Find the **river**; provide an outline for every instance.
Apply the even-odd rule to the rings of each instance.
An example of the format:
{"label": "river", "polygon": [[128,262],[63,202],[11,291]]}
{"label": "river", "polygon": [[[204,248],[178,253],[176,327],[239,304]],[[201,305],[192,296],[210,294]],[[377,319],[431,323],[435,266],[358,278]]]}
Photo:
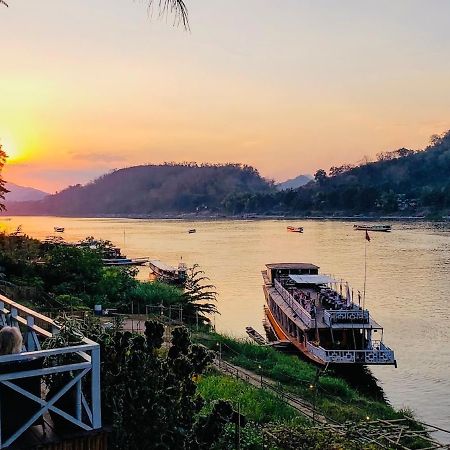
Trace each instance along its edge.
{"label": "river", "polygon": [[[128,257],[149,256],[176,265],[181,257],[189,265],[197,262],[217,287],[219,315],[215,318],[217,330],[236,336],[245,336],[245,327],[249,325],[262,332],[263,304],[262,280],[260,272],[268,262],[311,262],[320,266],[322,271],[347,280],[357,290],[363,290],[365,233],[353,231],[351,221],[286,221],[270,220],[248,221],[205,221],[61,218],[47,217],[14,217],[9,221],[0,221],[0,226],[10,232],[21,224],[24,232],[33,237],[42,238],[53,233],[53,226],[66,227],[64,237],[69,241],[83,238],[89,235],[113,241]],[[374,317],[384,328],[384,342],[395,350],[398,366],[370,367],[390,401],[396,408],[408,406],[424,421],[446,428],[450,427],[450,224],[394,222],[392,233],[371,233],[371,240],[367,245],[367,272],[366,305]],[[304,234],[286,233],[286,224],[305,226]],[[148,268],[143,268],[139,276],[145,279],[148,275]],[[196,228],[197,234],[187,234],[189,228]]]}

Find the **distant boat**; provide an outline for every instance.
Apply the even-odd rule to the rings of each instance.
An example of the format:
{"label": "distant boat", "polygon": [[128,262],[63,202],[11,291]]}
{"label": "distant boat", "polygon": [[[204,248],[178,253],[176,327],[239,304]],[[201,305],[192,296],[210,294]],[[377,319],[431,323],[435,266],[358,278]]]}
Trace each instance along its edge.
{"label": "distant boat", "polygon": [[189,229],[188,232],[190,234],[196,233],[196,229]]}
{"label": "distant boat", "polygon": [[391,225],[385,225],[379,224],[369,225],[363,224],[361,225],[355,225],[353,226],[354,230],[361,231],[386,232],[390,232],[392,229]]}
{"label": "distant boat", "polygon": [[178,268],[176,268],[159,260],[149,260],[149,266],[151,270],[151,276],[155,278],[160,281],[171,284],[180,285],[184,285],[187,279],[188,267],[184,262],[180,261]]}
{"label": "distant boat", "polygon": [[106,258],[102,259],[103,264],[106,266],[140,266],[145,264],[150,261],[148,257],[136,258],[129,258],[123,257],[121,258]]}
{"label": "distant boat", "polygon": [[62,233],[66,230],[65,229],[64,227],[56,227],[55,225],[54,230],[55,232]]}
{"label": "distant boat", "polygon": [[303,227],[299,227],[287,226],[287,231],[291,232],[302,233],[303,233]]}
{"label": "distant boat", "polygon": [[43,244],[52,245],[68,245],[62,236],[47,236],[42,242]]}

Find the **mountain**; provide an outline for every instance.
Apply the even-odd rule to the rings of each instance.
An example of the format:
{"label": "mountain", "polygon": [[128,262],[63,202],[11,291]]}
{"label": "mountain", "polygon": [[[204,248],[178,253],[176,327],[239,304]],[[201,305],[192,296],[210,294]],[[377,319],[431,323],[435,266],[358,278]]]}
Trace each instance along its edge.
{"label": "mountain", "polygon": [[228,197],[239,192],[255,194],[272,190],[272,184],[261,177],[256,169],[249,166],[236,164],[214,165],[199,165],[190,163],[184,164],[145,165],[120,169],[104,175],[88,184],[72,186],[58,193],[47,197],[39,201],[9,203],[7,213],[12,214],[37,215],[71,215],[75,216],[90,215],[150,215],[196,213],[207,213],[221,211]]}
{"label": "mountain", "polygon": [[307,184],[295,190],[281,190],[274,194],[238,195],[227,200],[227,212],[234,214],[247,214],[256,213],[320,215],[361,214],[426,215],[434,217],[441,217],[450,213],[450,131],[440,135],[433,136],[429,145],[424,150],[413,150],[405,148],[378,154],[377,161],[366,161],[356,166],[346,164],[338,167],[331,167],[328,172],[322,169],[318,170],[314,176],[315,182]]}
{"label": "mountain", "polygon": [[291,179],[289,179],[283,182],[277,184],[276,187],[279,190],[292,189],[296,189],[300,187],[305,185],[314,179],[315,178],[311,175],[307,174],[303,174]]}
{"label": "mountain", "polygon": [[41,200],[50,194],[34,188],[21,186],[10,182],[6,182],[5,187],[10,191],[5,196],[5,202],[11,202],[34,201]]}

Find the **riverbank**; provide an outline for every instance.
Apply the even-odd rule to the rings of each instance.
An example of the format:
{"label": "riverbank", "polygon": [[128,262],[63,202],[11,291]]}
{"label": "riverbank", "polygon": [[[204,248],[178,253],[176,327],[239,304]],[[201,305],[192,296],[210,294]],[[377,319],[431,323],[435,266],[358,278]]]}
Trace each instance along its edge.
{"label": "riverbank", "polygon": [[[412,449],[429,448],[430,442],[426,441],[425,428],[415,420],[410,410],[395,410],[377,391],[364,393],[352,386],[331,369],[324,370],[302,360],[296,355],[283,354],[269,347],[259,346],[248,341],[236,339],[215,333],[193,331],[193,339],[214,351],[218,359],[210,372],[201,377],[199,384],[199,390],[208,405],[220,399],[228,400],[250,420],[252,430],[250,434],[255,440],[263,430],[281,427],[287,435],[303,433],[305,438],[315,426],[319,425],[320,434],[315,437],[315,446],[322,438],[327,440],[331,446],[322,446],[305,447],[301,445],[283,448],[376,448],[384,440],[378,437],[377,429],[384,432],[391,429],[385,448],[391,448],[389,439],[395,434],[394,427],[404,427],[405,436],[399,440],[403,447]],[[338,445],[337,441],[343,438],[348,440]],[[370,378],[370,373],[364,374],[361,370],[361,375]],[[369,385],[374,380],[366,380]],[[371,439],[374,447],[369,446]]]}
{"label": "riverbank", "polygon": [[437,213],[429,214],[407,215],[352,214],[345,213],[329,215],[313,214],[302,215],[300,214],[244,214],[232,215],[219,213],[215,214],[182,213],[164,214],[91,214],[77,215],[19,214],[8,214],[8,210],[0,212],[0,221],[8,219],[12,217],[45,217],[83,219],[110,219],[163,220],[207,221],[213,221],[228,220],[232,221],[241,220],[329,220],[340,221],[344,220],[359,221],[406,221],[410,222],[419,221],[429,221],[433,222],[438,221],[450,222],[450,216],[445,213],[441,214]]}

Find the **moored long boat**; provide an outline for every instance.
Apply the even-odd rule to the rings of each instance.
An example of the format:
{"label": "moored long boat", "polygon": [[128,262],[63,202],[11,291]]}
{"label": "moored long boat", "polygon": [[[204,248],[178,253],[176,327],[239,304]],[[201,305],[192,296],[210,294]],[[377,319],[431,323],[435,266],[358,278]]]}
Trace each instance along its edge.
{"label": "moored long boat", "polygon": [[[298,350],[315,363],[323,365],[330,363],[337,364],[359,364],[396,365],[394,352],[383,343],[383,329],[371,316],[368,310],[353,302],[353,295],[348,283],[344,284],[327,275],[318,274],[319,267],[308,263],[277,263],[266,265],[266,270],[262,272],[264,281],[263,287],[267,303],[266,316],[279,340],[289,340]],[[380,340],[374,339],[374,333],[380,333]],[[341,294],[344,288],[345,294]]]}
{"label": "moored long boat", "polygon": [[388,232],[392,231],[392,229],[391,225],[387,225],[379,224],[370,225],[364,224],[358,225],[354,224],[354,230],[361,231],[365,231],[384,232]]}
{"label": "moored long boat", "polygon": [[140,266],[145,264],[150,261],[148,257],[134,258],[129,258],[123,257],[121,258],[106,258],[102,259],[104,265],[107,266]]}
{"label": "moored long boat", "polygon": [[287,231],[292,232],[303,233],[303,227],[299,227],[287,226]]}

